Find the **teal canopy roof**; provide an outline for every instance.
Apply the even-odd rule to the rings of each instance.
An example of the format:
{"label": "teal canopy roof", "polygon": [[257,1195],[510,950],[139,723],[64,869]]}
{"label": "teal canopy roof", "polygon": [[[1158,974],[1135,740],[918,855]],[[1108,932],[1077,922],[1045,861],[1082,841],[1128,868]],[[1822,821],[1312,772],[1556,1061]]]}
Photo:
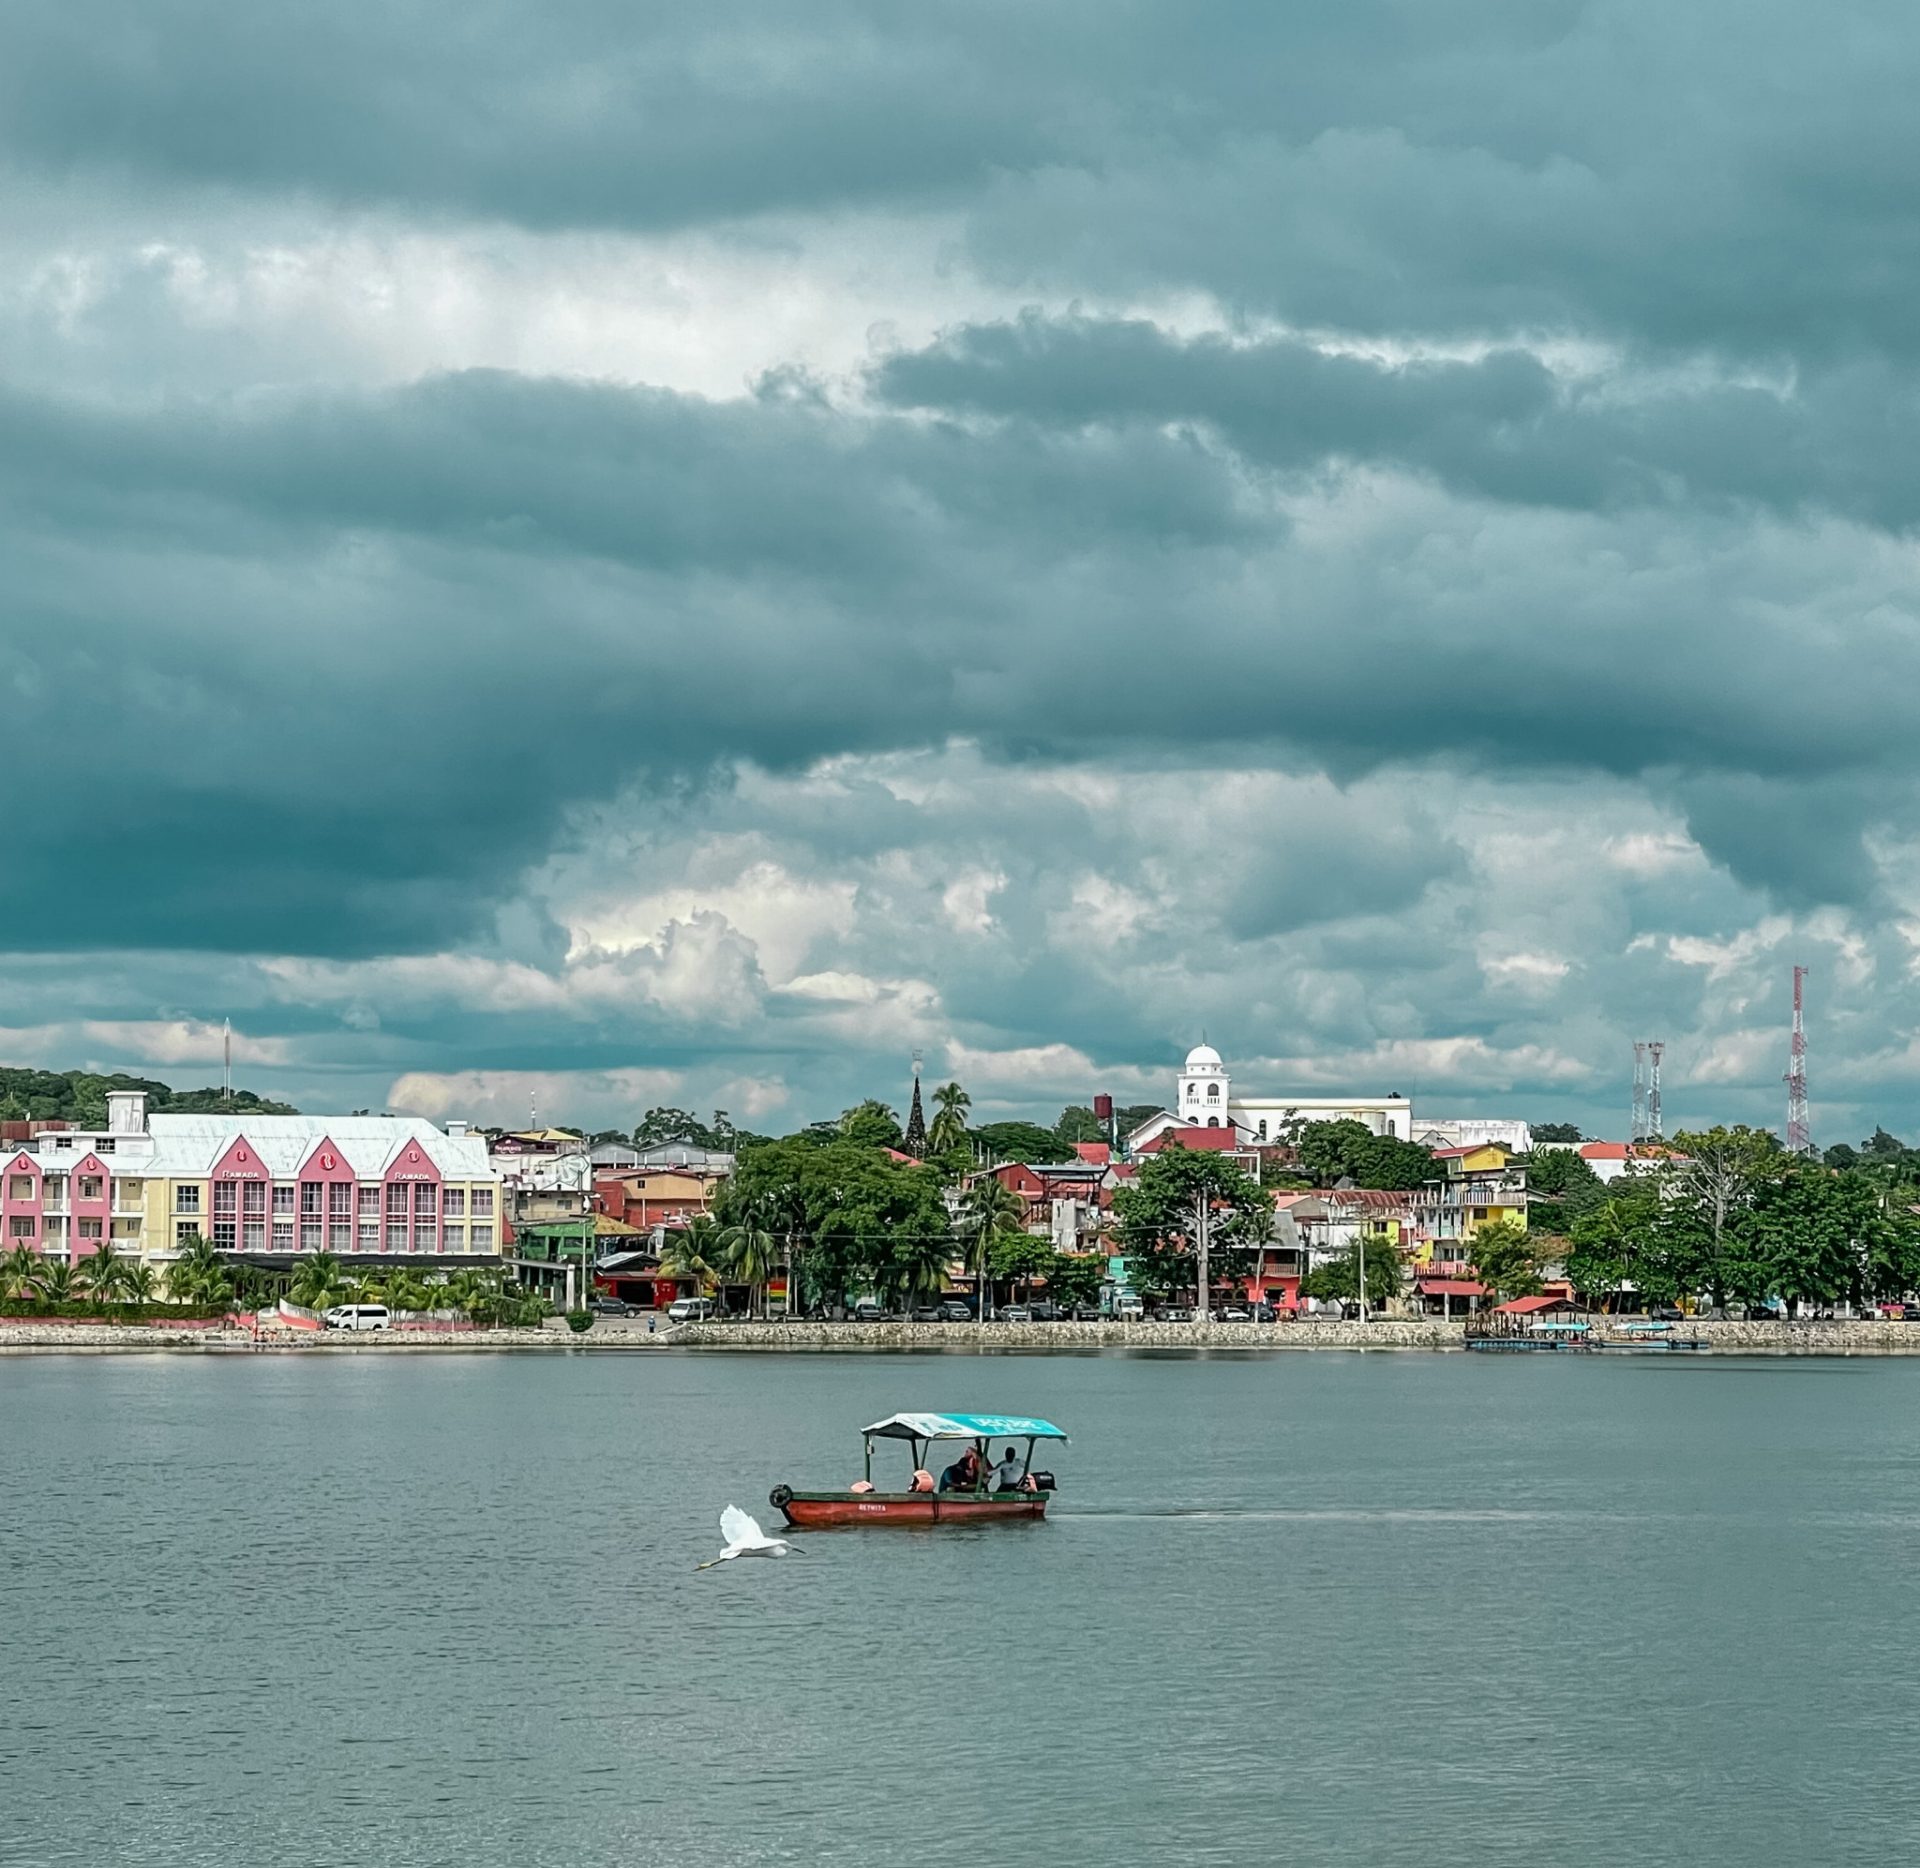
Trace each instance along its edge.
{"label": "teal canopy roof", "polygon": [[1067,1440],[1064,1430],[1042,1419],[996,1414],[899,1413],[864,1429],[868,1437],[921,1440],[972,1440],[1004,1437]]}

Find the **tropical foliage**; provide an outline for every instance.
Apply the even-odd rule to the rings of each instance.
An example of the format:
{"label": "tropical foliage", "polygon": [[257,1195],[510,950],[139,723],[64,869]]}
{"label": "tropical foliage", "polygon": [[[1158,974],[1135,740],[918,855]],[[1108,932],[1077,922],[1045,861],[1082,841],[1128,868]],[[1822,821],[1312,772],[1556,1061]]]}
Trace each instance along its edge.
{"label": "tropical foliage", "polygon": [[933,1090],[935,1114],[928,1132],[929,1146],[934,1153],[942,1153],[963,1143],[967,1136],[967,1113],[971,1106],[971,1097],[957,1081],[951,1081]]}
{"label": "tropical foliage", "polygon": [[1116,1194],[1114,1203],[1133,1283],[1148,1294],[1168,1295],[1196,1289],[1196,1244],[1201,1211],[1208,1217],[1210,1284],[1244,1278],[1271,1227],[1273,1208],[1253,1178],[1217,1153],[1168,1147],[1146,1159],[1131,1185]]}

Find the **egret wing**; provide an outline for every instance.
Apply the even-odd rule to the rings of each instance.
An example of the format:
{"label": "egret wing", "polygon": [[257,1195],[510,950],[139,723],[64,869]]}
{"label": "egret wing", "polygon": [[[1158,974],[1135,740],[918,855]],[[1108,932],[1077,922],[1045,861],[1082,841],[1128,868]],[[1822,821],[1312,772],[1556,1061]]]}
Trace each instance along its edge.
{"label": "egret wing", "polygon": [[729,1504],[722,1512],[720,1522],[723,1539],[728,1547],[758,1544],[766,1541],[757,1521],[736,1505]]}

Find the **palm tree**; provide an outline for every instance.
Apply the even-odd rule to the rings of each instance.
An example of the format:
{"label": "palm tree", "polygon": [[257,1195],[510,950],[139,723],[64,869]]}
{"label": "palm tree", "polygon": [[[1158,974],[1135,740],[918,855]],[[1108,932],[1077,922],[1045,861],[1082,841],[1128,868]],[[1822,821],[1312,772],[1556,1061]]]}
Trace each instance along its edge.
{"label": "palm tree", "polygon": [[99,1250],[82,1263],[81,1274],[88,1295],[99,1302],[112,1302],[123,1295],[128,1263],[115,1252],[111,1242],[103,1242]]}
{"label": "palm tree", "polygon": [[159,1283],[152,1267],[143,1262],[136,1261],[126,1267],[122,1280],[122,1292],[126,1301],[143,1305],[155,1302]]}
{"label": "palm tree", "polygon": [[198,1234],[190,1234],[181,1243],[180,1256],[168,1267],[167,1276],[169,1294],[174,1302],[211,1304],[225,1301],[232,1293],[225,1262],[210,1241]]}
{"label": "palm tree", "polygon": [[78,1294],[78,1286],[72,1267],[65,1258],[42,1258],[34,1280],[34,1288],[41,1301],[58,1304],[72,1301]]}
{"label": "palm tree", "polygon": [[36,1276],[42,1262],[41,1255],[32,1246],[22,1243],[9,1250],[0,1260],[0,1297],[24,1297],[30,1295],[35,1285]]}
{"label": "palm tree", "polygon": [[976,1277],[976,1287],[980,1297],[980,1312],[983,1318],[987,1309],[986,1286],[994,1238],[1003,1233],[1024,1231],[1027,1214],[1027,1202],[994,1175],[984,1175],[965,1194],[955,1228],[969,1244],[968,1256]]}
{"label": "palm tree", "polygon": [[301,1259],[288,1292],[291,1301],[306,1308],[323,1310],[339,1300],[347,1282],[344,1270],[338,1258],[329,1251],[321,1250]]}
{"label": "palm tree", "polygon": [[432,1307],[431,1295],[424,1281],[411,1267],[398,1267],[386,1279],[387,1302],[395,1311],[424,1312]]}
{"label": "palm tree", "polygon": [[748,1286],[750,1312],[755,1294],[763,1292],[776,1262],[777,1241],[765,1227],[759,1214],[750,1210],[718,1236],[722,1266],[730,1278]]}
{"label": "palm tree", "polygon": [[941,1236],[914,1235],[894,1240],[884,1268],[890,1297],[906,1303],[939,1295],[945,1288],[950,1267],[955,1255],[954,1240]]}
{"label": "palm tree", "polygon": [[661,1271],[677,1281],[692,1281],[700,1293],[707,1294],[714,1285],[719,1251],[717,1225],[708,1217],[700,1214],[679,1231],[667,1233],[661,1256]]}
{"label": "palm tree", "polygon": [[967,1112],[971,1106],[971,1098],[957,1081],[951,1081],[932,1092],[936,1113],[929,1131],[929,1146],[934,1153],[942,1153],[964,1142],[967,1130]]}

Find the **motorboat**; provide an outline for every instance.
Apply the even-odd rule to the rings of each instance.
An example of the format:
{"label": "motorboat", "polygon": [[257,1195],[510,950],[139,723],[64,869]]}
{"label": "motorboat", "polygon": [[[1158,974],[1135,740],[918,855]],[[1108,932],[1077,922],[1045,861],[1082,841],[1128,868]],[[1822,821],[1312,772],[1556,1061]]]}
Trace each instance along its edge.
{"label": "motorboat", "polygon": [[[833,1491],[799,1490],[782,1483],[770,1492],[770,1502],[793,1527],[813,1529],[858,1525],[925,1525],[1023,1521],[1043,1518],[1056,1485],[1053,1473],[1033,1469],[1034,1450],[1041,1441],[1067,1442],[1065,1431],[1042,1419],[995,1414],[898,1413],[864,1428],[864,1478],[849,1487]],[[909,1455],[908,1482],[903,1490],[878,1489],[873,1478],[877,1442],[905,1443]],[[1025,1446],[1022,1470],[1014,1486],[988,1491],[994,1442]],[[968,1446],[975,1453],[977,1477],[969,1487],[951,1484],[952,1473],[964,1463]],[[932,1472],[933,1448],[953,1446],[958,1456],[944,1473]]]}

